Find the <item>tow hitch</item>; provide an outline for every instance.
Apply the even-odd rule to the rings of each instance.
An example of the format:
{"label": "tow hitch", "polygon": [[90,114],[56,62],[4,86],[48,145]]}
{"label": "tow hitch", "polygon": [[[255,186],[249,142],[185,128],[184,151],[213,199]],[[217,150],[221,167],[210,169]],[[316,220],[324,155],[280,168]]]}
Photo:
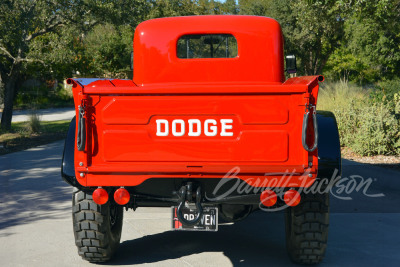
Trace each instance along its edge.
{"label": "tow hitch", "polygon": [[[199,223],[203,215],[203,209],[201,205],[201,187],[198,187],[194,196],[193,191],[193,185],[190,181],[189,183],[181,187],[178,193],[179,197],[180,197],[179,204],[177,208],[177,216],[180,222],[185,225],[191,226],[195,225]],[[186,219],[183,215],[183,211],[182,211],[185,206],[186,201],[187,202],[192,202],[195,198],[195,203],[197,211],[195,217],[191,220]]]}

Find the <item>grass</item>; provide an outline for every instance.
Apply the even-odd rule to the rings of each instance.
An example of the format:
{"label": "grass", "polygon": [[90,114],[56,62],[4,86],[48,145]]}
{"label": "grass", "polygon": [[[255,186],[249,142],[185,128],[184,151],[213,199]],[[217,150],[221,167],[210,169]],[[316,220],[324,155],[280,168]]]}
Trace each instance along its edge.
{"label": "grass", "polygon": [[322,83],[320,88],[317,107],[320,110],[334,111],[348,104],[356,102],[358,103],[361,102],[366,103],[368,100],[369,91],[358,86],[347,83],[348,82],[338,81],[340,82],[328,83],[330,82]]}
{"label": "grass", "polygon": [[40,133],[41,125],[41,119],[40,115],[38,115],[36,111],[32,111],[30,117],[29,115],[28,126],[28,131],[32,133]]}
{"label": "grass", "polygon": [[55,141],[64,139],[68,130],[70,120],[63,120],[59,121],[40,121],[40,128],[39,132],[32,132],[30,129],[29,122],[18,122],[12,123],[12,130],[9,132],[0,132],[0,155],[14,152],[23,150],[40,145],[46,144]]}

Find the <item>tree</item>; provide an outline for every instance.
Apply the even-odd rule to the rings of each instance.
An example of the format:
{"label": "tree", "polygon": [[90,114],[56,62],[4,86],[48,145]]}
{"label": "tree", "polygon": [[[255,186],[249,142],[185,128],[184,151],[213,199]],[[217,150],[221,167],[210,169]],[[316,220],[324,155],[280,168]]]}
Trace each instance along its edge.
{"label": "tree", "polygon": [[[369,81],[385,78],[392,79],[394,76],[399,75],[398,71],[400,67],[400,0],[382,0],[380,1],[355,1],[351,7],[353,11],[351,15],[345,22],[346,48],[356,57],[362,62],[363,66],[360,70],[358,80],[363,81],[365,78]],[[365,73],[370,73],[369,77],[365,77]]]}
{"label": "tree", "polygon": [[311,75],[321,74],[323,68],[326,64],[329,57],[336,48],[340,46],[340,41],[343,37],[343,18],[341,17],[343,8],[338,2],[333,0],[317,1],[297,1],[294,5],[293,9],[296,15],[296,25],[292,32],[285,32],[290,40],[290,48],[298,53],[304,69],[304,74]]}
{"label": "tree", "polygon": [[340,1],[343,7],[344,35],[340,42],[340,46],[332,54],[329,59],[325,69],[328,75],[335,77],[346,78],[362,84],[369,83],[384,79],[392,79],[399,76],[398,69],[400,69],[400,0],[383,0],[379,1],[375,0],[370,1],[358,0],[356,1]]}
{"label": "tree", "polygon": [[80,68],[80,72],[86,77],[96,77],[102,76],[118,78],[126,78],[131,75],[130,65],[133,35],[133,28],[129,26],[114,26],[111,24],[102,24],[96,26],[92,31],[88,33],[83,42],[84,46],[83,56],[85,61],[81,66],[85,66],[85,69]]}
{"label": "tree", "polygon": [[73,10],[72,6],[74,2],[65,1],[55,1],[9,0],[5,0],[0,7],[0,22],[1,26],[0,31],[0,72],[1,78],[4,84],[4,108],[1,120],[1,128],[8,130],[11,128],[11,124],[13,104],[13,100],[24,70],[26,66],[35,62],[40,62],[46,64],[39,58],[31,58],[27,56],[32,42],[39,37],[55,31],[64,26],[68,25],[72,19]]}
{"label": "tree", "polygon": [[273,0],[239,0],[239,9],[240,9],[239,13],[243,15],[248,15],[267,16],[271,16],[271,13],[273,5],[274,5]]}
{"label": "tree", "polygon": [[[101,23],[112,22],[117,25],[124,24],[137,25],[144,17],[150,6],[149,1],[143,0],[132,1],[120,0],[106,1],[84,0],[3,0],[0,6],[0,75],[4,90],[4,108],[1,120],[1,128],[8,130],[11,128],[11,124],[13,105],[13,100],[20,82],[29,69],[40,66],[44,73],[50,73],[52,69],[59,72],[63,70],[62,64],[55,61],[58,55],[54,51],[61,52],[62,56],[68,49],[81,44],[81,36],[86,34],[95,26]],[[69,53],[70,62],[74,62],[71,58],[73,53]],[[64,33],[69,39],[63,39]]]}
{"label": "tree", "polygon": [[166,17],[180,16],[199,15],[199,7],[195,1],[189,0],[153,0],[151,6],[151,8],[149,12],[148,19]]}
{"label": "tree", "polygon": [[326,76],[336,80],[341,80],[347,82],[350,80],[361,80],[370,74],[363,71],[366,67],[363,63],[361,59],[355,56],[347,47],[343,45],[334,51],[331,55],[325,67]]}
{"label": "tree", "polygon": [[239,14],[239,7],[236,3],[236,0],[226,0],[222,5],[221,9],[222,9],[223,14],[230,14],[234,15]]}
{"label": "tree", "polygon": [[299,60],[300,72],[307,75],[320,74],[328,59],[331,53],[339,46],[339,42],[343,35],[343,21],[341,16],[342,8],[340,1],[328,0],[310,0],[306,1],[298,0],[283,0],[279,1],[265,0],[258,0],[254,1],[246,0],[240,0],[240,14],[257,15],[271,17],[277,20],[281,25],[285,40],[285,49],[286,53],[292,53],[296,55]]}

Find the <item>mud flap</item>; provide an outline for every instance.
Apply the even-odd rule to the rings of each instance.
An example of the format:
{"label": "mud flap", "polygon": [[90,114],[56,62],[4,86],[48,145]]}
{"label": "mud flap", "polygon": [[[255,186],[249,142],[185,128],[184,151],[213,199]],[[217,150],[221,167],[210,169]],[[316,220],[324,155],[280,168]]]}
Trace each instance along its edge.
{"label": "mud flap", "polygon": [[341,175],[342,166],[341,161],[341,156],[340,141],[339,136],[338,129],[335,117],[333,113],[328,111],[317,111],[318,135],[318,178],[322,179],[325,178],[329,179],[329,181]]}

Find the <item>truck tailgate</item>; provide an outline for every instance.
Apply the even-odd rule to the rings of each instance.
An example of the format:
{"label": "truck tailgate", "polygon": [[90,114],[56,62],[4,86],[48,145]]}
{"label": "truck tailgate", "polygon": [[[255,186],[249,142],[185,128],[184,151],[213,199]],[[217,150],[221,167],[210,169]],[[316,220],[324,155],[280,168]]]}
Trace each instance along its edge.
{"label": "truck tailgate", "polygon": [[[262,93],[249,87],[247,92],[228,94],[193,93],[155,94],[126,94],[124,87],[102,90],[98,87],[84,90],[84,86],[77,86],[90,107],[87,111],[87,145],[85,151],[75,151],[75,164],[87,173],[86,185],[90,185],[90,175],[97,175],[96,180],[115,179],[118,174],[130,180],[131,185],[139,184],[145,179],[152,177],[188,177],[194,175],[206,177],[222,177],[233,168],[238,167],[243,175],[276,175],[290,171],[297,175],[303,175],[306,170],[313,172],[317,164],[316,154],[307,152],[302,146],[301,140],[303,116],[306,102],[310,96],[306,85],[298,86],[271,86]],[[82,102],[76,101],[77,108]],[[309,165],[314,165],[310,171]]]}

